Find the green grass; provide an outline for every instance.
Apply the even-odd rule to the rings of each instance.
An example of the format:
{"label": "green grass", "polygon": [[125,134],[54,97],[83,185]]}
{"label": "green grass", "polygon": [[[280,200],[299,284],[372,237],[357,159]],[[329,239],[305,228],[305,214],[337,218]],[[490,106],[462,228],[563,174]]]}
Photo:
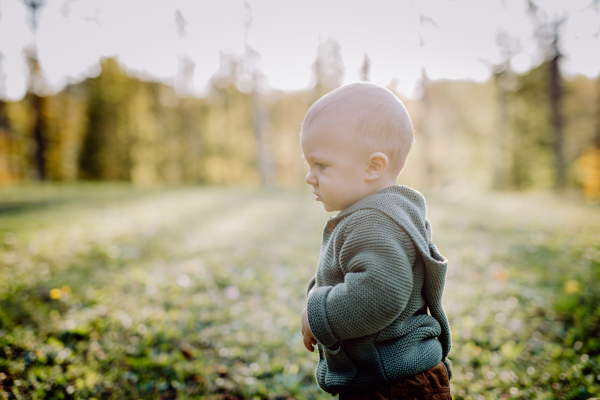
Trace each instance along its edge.
{"label": "green grass", "polygon": [[[33,185],[0,189],[0,398],[76,399],[83,398],[199,398],[326,399],[331,397],[317,388],[313,377],[318,355],[306,351],[301,343],[300,320],[306,283],[314,273],[319,253],[321,230],[328,216],[306,191],[227,188],[174,188],[134,189],[127,185]],[[600,208],[540,195],[473,195],[453,203],[430,195],[428,206],[436,244],[450,262],[444,302],[455,338],[451,354],[455,375],[451,383],[454,399],[586,399],[600,397]]]}

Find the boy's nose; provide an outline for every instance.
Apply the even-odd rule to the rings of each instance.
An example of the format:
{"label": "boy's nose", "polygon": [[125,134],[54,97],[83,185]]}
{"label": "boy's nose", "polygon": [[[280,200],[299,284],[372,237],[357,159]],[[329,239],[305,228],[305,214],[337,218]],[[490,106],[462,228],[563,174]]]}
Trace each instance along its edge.
{"label": "boy's nose", "polygon": [[306,183],[315,186],[317,183],[317,181],[315,177],[312,173],[313,172],[309,171],[305,178]]}

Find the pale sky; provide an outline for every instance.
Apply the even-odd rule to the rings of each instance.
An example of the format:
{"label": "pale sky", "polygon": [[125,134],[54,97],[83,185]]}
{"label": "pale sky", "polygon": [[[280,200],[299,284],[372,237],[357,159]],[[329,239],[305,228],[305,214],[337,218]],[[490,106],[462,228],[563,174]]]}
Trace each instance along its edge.
{"label": "pale sky", "polygon": [[[360,0],[248,0],[251,9],[252,23],[247,42],[262,55],[260,66],[271,88],[289,90],[303,89],[311,84],[313,62],[319,42],[332,37],[340,44],[345,71],[345,83],[357,81],[365,52],[371,60],[371,82],[385,86],[393,80],[398,82],[397,89],[407,97],[413,94],[424,66],[431,79],[470,79],[483,82],[490,77],[490,65],[502,60],[496,40],[499,31],[507,32],[519,45],[510,64],[518,72],[523,72],[541,61],[539,46],[533,35],[534,27],[526,12],[525,0]],[[66,84],[97,74],[99,59],[115,55],[125,67],[140,76],[169,83],[174,81],[179,69],[181,57],[186,56],[195,61],[194,93],[202,95],[210,78],[218,70],[221,51],[241,56],[245,48],[244,22],[248,15],[244,0],[47,0],[39,16],[37,39],[40,61],[50,90],[58,91]],[[595,9],[593,0],[536,0],[549,20],[567,16],[562,32],[563,70],[567,75],[582,74],[589,77],[597,76],[600,71],[600,1]],[[21,0],[0,0],[0,96],[9,99],[20,99],[26,91],[27,71],[23,51],[34,39],[26,10]],[[185,38],[178,36],[175,14],[178,9],[187,22]]]}

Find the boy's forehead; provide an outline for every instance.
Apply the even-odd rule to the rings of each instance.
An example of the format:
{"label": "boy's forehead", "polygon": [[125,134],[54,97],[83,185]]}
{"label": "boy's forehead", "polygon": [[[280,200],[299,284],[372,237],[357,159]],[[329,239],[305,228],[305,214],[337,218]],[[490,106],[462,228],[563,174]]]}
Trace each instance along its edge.
{"label": "boy's forehead", "polygon": [[318,148],[328,147],[341,139],[335,129],[334,128],[315,124],[301,131],[301,146],[310,148],[304,150],[314,150]]}
{"label": "boy's forehead", "polygon": [[301,146],[304,158],[308,159],[328,157],[337,154],[355,155],[365,151],[358,144],[356,140],[349,140],[350,133],[336,127],[328,127],[322,126],[318,129],[314,129],[310,128],[301,132]]}

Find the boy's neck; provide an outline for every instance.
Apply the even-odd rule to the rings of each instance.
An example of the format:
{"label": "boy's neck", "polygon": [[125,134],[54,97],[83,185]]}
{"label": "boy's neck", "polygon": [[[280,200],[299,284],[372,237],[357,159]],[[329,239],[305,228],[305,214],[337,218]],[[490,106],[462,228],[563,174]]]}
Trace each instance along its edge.
{"label": "boy's neck", "polygon": [[396,180],[386,180],[384,181],[383,181],[377,185],[375,185],[374,184],[372,192],[371,190],[368,195],[372,194],[380,190],[387,188],[387,187],[396,186],[397,184]]}

